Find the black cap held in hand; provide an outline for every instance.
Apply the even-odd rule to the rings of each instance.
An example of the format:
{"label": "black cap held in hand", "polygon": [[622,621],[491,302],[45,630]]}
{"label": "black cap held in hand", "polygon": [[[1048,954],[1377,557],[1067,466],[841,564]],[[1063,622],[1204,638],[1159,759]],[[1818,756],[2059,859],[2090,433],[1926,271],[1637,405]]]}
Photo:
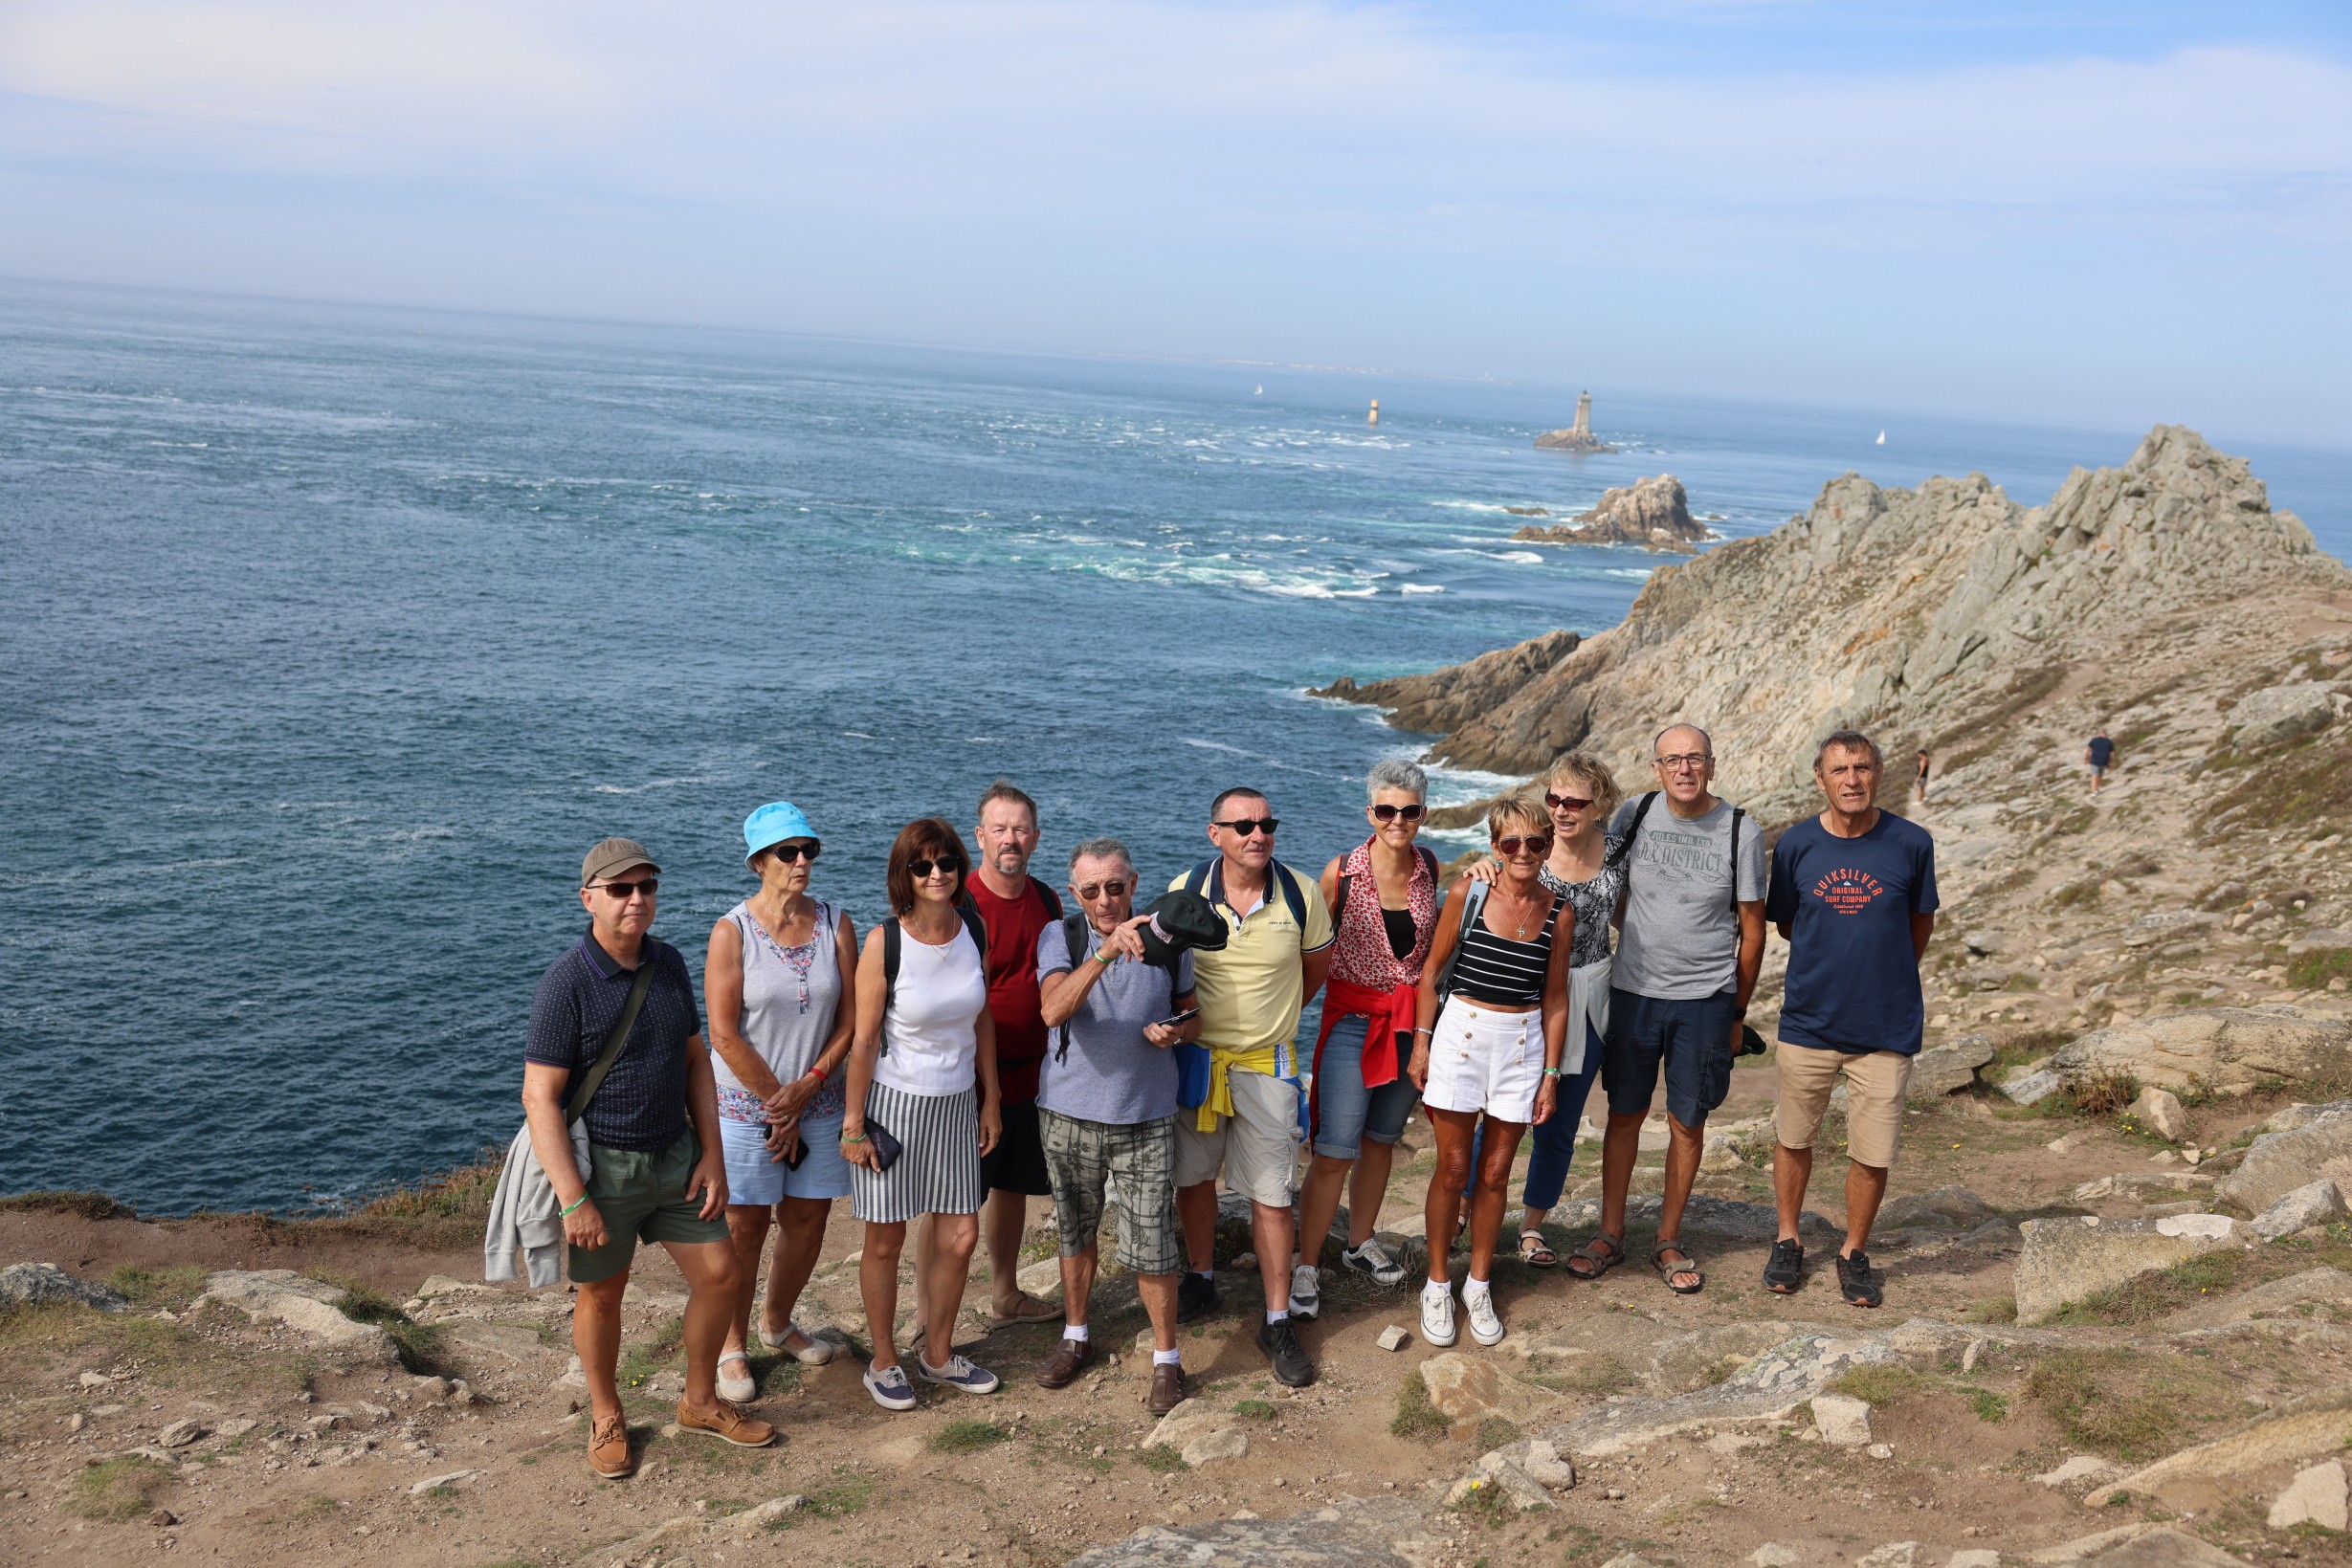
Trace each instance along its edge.
{"label": "black cap held in hand", "polygon": [[1138,929],[1147,962],[1164,966],[1187,950],[1219,951],[1227,945],[1229,926],[1208,898],[1187,890],[1178,889],[1163,894],[1143,912],[1151,918]]}

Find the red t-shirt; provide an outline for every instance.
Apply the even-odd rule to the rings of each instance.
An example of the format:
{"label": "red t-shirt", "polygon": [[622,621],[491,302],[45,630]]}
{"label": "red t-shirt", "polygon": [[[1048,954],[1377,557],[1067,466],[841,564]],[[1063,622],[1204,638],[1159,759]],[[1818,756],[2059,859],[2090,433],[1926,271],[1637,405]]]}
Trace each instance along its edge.
{"label": "red t-shirt", "polygon": [[1047,1050],[1049,1032],[1042,1020],[1036,957],[1039,939],[1053,918],[1036,881],[1029,879],[1019,899],[1008,900],[994,894],[976,873],[969,881],[969,894],[988,935],[987,964],[989,1010],[993,1025],[1001,1101],[1008,1106],[1033,1100],[1038,1093],[1040,1066]]}

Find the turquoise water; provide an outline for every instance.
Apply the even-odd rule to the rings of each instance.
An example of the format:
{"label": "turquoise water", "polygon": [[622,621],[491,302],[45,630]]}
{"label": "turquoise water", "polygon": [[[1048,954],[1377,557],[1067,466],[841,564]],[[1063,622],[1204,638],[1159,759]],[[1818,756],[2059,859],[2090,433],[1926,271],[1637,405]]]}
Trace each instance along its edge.
{"label": "turquoise water", "polygon": [[[0,301],[0,784],[17,828],[18,894],[0,948],[11,1002],[0,1042],[0,1188],[100,1187],[153,1212],[345,1203],[503,1140],[517,1123],[521,1032],[535,977],[575,934],[578,851],[607,832],[642,837],[665,865],[659,932],[699,961],[711,920],[748,889],[737,828],[751,805],[792,797],[827,836],[818,889],[872,918],[889,832],[925,811],[965,821],[988,780],[1008,774],[1043,801],[1048,863],[1079,837],[1118,832],[1164,877],[1205,850],[1200,825],[1216,788],[1250,782],[1272,795],[1286,858],[1315,868],[1358,831],[1361,770],[1412,743],[1367,715],[1300,695],[1333,676],[1425,669],[1562,625],[1595,632],[1617,620],[1654,563],[1636,551],[1514,547],[1506,504],[1579,510],[1607,486],[1671,470],[1732,535],[1774,526],[1849,466],[1892,484],[1977,468],[2038,503],[2073,465],[2120,462],[2137,436],[1599,397],[1596,425],[1627,450],[1587,459],[1532,451],[1535,431],[1566,421],[1576,389],[932,348],[8,285]],[[2341,555],[2352,523],[2341,456],[2265,452],[2256,466]],[[1490,781],[1445,775],[1438,798],[1466,799]]]}

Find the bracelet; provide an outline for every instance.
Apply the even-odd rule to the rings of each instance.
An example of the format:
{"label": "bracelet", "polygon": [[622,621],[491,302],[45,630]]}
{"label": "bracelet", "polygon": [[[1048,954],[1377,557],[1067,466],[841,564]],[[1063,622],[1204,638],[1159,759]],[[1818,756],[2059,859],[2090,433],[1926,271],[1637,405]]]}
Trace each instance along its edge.
{"label": "bracelet", "polygon": [[588,1202],[588,1195],[584,1192],[581,1198],[560,1211],[559,1218],[566,1218],[572,1213]]}
{"label": "bracelet", "polygon": [[866,1140],[865,1136],[862,1132],[854,1135],[844,1132],[838,1141],[845,1142],[860,1142]]}
{"label": "bracelet", "polygon": [[1558,1077],[1563,1075],[1563,1069],[1556,1067],[1546,1067],[1541,1071],[1544,1076]]}
{"label": "bracelet", "polygon": [[1412,1031],[1414,1036],[1429,1035],[1433,1036],[1433,1029],[1430,1027],[1416,1027]]}
{"label": "bracelet", "polygon": [[822,1081],[826,1075],[825,1071],[819,1066],[813,1066],[803,1075],[816,1078]]}
{"label": "bracelet", "polygon": [[1098,948],[1094,955],[1095,961],[1103,966],[1107,966],[1116,961],[1117,955],[1110,952],[1105,948]]}

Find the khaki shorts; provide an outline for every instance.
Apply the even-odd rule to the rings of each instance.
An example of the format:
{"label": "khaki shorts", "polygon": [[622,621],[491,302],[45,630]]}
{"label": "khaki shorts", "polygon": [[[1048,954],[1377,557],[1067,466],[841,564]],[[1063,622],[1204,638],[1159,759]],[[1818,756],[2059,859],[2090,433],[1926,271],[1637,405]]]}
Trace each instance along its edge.
{"label": "khaki shorts", "polygon": [[608,1244],[592,1250],[575,1246],[568,1248],[569,1273],[575,1283],[592,1283],[619,1275],[631,1268],[638,1242],[691,1245],[729,1240],[724,1218],[702,1219],[699,1200],[686,1197],[686,1186],[699,1155],[699,1137],[691,1129],[666,1150],[652,1152],[625,1151],[591,1144],[588,1194],[607,1226]]}
{"label": "khaki shorts", "polygon": [[1298,1157],[1299,1091],[1290,1083],[1262,1072],[1234,1070],[1228,1076],[1235,1115],[1220,1118],[1214,1132],[1198,1132],[1193,1110],[1178,1112],[1174,1184],[1180,1189],[1214,1180],[1222,1170],[1229,1189],[1269,1206],[1288,1207],[1293,1204]]}
{"label": "khaki shorts", "polygon": [[1781,1146],[1797,1150],[1810,1149],[1840,1071],[1847,1076],[1849,1098],[1847,1109],[1849,1154],[1854,1161],[1879,1170],[1892,1167],[1900,1146],[1904,1099],[1915,1057],[1887,1049],[1857,1054],[1782,1042],[1776,1052],[1779,1090],[1775,1133]]}

